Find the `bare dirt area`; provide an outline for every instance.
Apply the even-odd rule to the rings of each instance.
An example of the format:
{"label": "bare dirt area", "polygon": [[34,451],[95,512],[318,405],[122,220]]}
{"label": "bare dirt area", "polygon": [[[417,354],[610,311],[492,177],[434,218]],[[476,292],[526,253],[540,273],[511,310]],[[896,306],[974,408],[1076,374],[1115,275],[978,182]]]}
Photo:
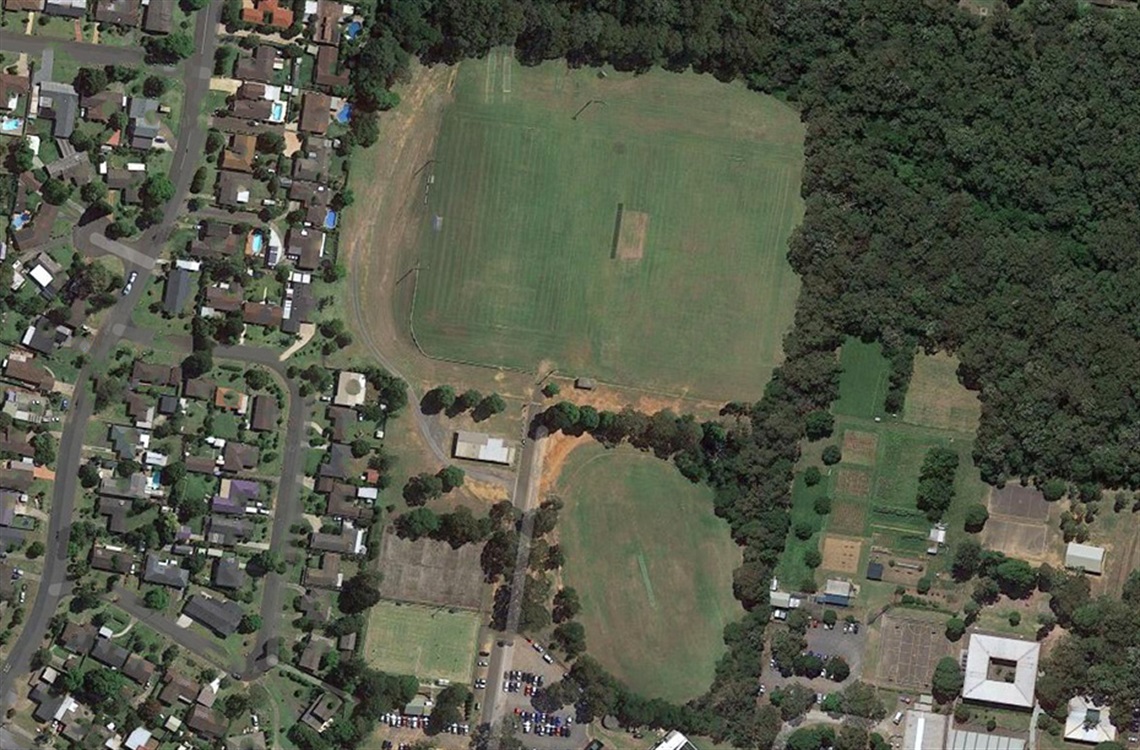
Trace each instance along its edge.
{"label": "bare dirt area", "polygon": [[822,567],[825,569],[838,572],[853,573],[857,571],[862,547],[862,540],[838,536],[828,534],[824,536],[822,554],[823,558]]}
{"label": "bare dirt area", "polygon": [[1030,487],[1025,487],[1018,484],[1008,484],[1004,487],[992,491],[989,500],[990,513],[997,515],[1001,515],[1034,521],[1045,521],[1049,515],[1050,504],[1039,491]]}
{"label": "bare dirt area", "polygon": [[871,475],[867,472],[845,468],[840,468],[836,482],[836,488],[838,492],[855,497],[864,497],[869,494],[871,486]]}
{"label": "bare dirt area", "polygon": [[1034,560],[1043,560],[1046,556],[1046,546],[1047,530],[1044,522],[1028,523],[1004,517],[991,517],[986,525],[982,540],[987,548],[995,549],[1013,557]]}
{"label": "bare dirt area", "polygon": [[379,590],[384,598],[403,601],[473,609],[481,607],[483,595],[483,578],[480,560],[482,545],[465,545],[456,551],[445,542],[422,539],[414,542],[401,538],[389,530],[384,536],[380,558],[380,569],[385,573]]}
{"label": "bare dirt area", "polygon": [[930,685],[930,678],[939,659],[954,655],[958,647],[946,640],[943,626],[934,620],[913,619],[887,614],[882,617],[878,630],[880,655],[876,677],[881,685],[902,689],[927,690]]}
{"label": "bare dirt area", "polygon": [[398,88],[401,105],[382,115],[378,145],[355,156],[350,179],[356,202],[347,209],[341,245],[346,266],[350,268],[346,317],[349,325],[369,350],[380,352],[404,374],[430,386],[454,381],[507,396],[524,397],[527,393],[532,379],[523,374],[492,368],[456,364],[430,359],[419,352],[411,338],[406,317],[414,287],[415,250],[422,217],[424,168],[432,158],[443,113],[451,98],[457,68],[438,65],[429,68],[413,63],[408,83]]}
{"label": "bare dirt area", "polygon": [[878,437],[873,433],[851,430],[844,432],[842,450],[843,461],[868,466],[874,466],[878,441]]}
{"label": "bare dirt area", "polygon": [[649,221],[649,213],[637,211],[623,210],[621,216],[615,255],[618,260],[632,261],[639,260],[643,257],[644,247]]}
{"label": "bare dirt area", "polygon": [[846,500],[837,500],[832,503],[829,527],[848,534],[861,534],[865,524],[865,503]]}

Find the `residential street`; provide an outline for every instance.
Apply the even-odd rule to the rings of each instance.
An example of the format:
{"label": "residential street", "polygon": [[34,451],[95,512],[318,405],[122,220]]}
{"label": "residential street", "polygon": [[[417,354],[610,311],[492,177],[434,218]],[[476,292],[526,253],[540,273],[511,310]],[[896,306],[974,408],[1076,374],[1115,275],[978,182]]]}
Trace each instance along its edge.
{"label": "residential street", "polygon": [[[131,293],[122,297],[107,315],[104,323],[89,345],[87,364],[79,371],[73,407],[65,422],[58,451],[51,517],[48,527],[48,551],[45,557],[42,584],[16,642],[0,672],[0,706],[7,708],[16,700],[15,682],[28,671],[32,655],[41,645],[49,622],[70,587],[66,579],[70,522],[73,517],[85,429],[93,414],[93,396],[87,384],[96,368],[116,346],[127,327],[133,310],[141,302],[151,268],[142,268]],[[136,249],[153,258],[161,252],[163,243],[184,211],[192,169],[204,148],[205,130],[196,120],[208,85],[209,71],[217,43],[215,29],[223,0],[213,0],[199,14],[195,33],[196,53],[184,63],[186,90],[182,133],[174,158],[175,195],[167,207],[162,222],[136,242]],[[94,64],[139,64],[142,59],[142,51],[35,38],[0,31],[0,47],[40,55],[47,46],[62,48],[83,62]]]}

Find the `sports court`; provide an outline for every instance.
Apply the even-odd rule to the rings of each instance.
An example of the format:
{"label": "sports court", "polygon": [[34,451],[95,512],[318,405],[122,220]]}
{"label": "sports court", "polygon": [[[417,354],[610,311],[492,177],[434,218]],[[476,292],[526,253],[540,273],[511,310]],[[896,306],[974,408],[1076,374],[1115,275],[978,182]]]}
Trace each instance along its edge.
{"label": "sports court", "polygon": [[881,617],[879,635],[880,639],[880,655],[876,677],[882,686],[908,690],[928,690],[935,666],[942,657],[956,655],[957,646],[946,640],[944,625],[933,620],[911,619],[888,614]]}
{"label": "sports court", "polygon": [[380,558],[380,569],[383,573],[380,589],[381,595],[387,599],[479,610],[483,599],[484,587],[480,557],[483,544],[468,544],[454,550],[447,542],[424,539],[414,541],[403,539],[390,530],[384,534]]}
{"label": "sports court", "polygon": [[482,621],[477,613],[444,608],[382,601],[369,611],[364,653],[365,659],[372,666],[385,672],[414,675],[423,679],[444,679],[454,681],[467,681],[473,669],[479,627]]}
{"label": "sports court", "polygon": [[1048,518],[1050,505],[1041,493],[1033,488],[1011,483],[1000,489],[995,489],[991,492],[990,501],[990,510],[992,514],[1008,516],[1020,519],[1034,521],[1044,521]]}

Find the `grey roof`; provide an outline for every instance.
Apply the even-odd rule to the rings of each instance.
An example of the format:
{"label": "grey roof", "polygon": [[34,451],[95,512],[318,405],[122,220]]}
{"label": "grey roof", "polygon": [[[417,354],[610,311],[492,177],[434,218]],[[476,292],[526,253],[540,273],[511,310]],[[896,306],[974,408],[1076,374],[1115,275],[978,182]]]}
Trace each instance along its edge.
{"label": "grey roof", "polygon": [[175,268],[170,273],[167,279],[163,301],[163,307],[166,312],[173,315],[177,315],[181,313],[192,290],[193,277],[190,271],[182,268]]}
{"label": "grey roof", "polygon": [[146,31],[158,33],[168,33],[172,31],[173,25],[173,16],[174,0],[150,0],[144,15],[143,27]]}
{"label": "grey roof", "polygon": [[179,566],[176,560],[163,559],[155,551],[147,554],[143,578],[145,582],[169,586],[177,588],[185,588],[189,582],[189,572]]}
{"label": "grey roof", "polygon": [[71,84],[46,81],[40,85],[41,108],[49,108],[53,121],[53,137],[62,138],[68,138],[74,130],[78,114],[80,103],[79,95]]}
{"label": "grey roof", "polygon": [[130,654],[128,650],[114,644],[110,639],[99,637],[96,641],[90,653],[93,658],[106,665],[117,668],[122,667]]}
{"label": "grey roof", "polygon": [[183,614],[197,621],[222,637],[230,635],[236,631],[243,614],[242,608],[234,602],[215,598],[208,598],[202,595],[194,595],[187,603],[183,610]]}
{"label": "grey roof", "polygon": [[328,461],[321,464],[319,470],[320,476],[325,476],[342,479],[347,478],[348,464],[351,459],[351,449],[347,445],[335,443],[329,447],[328,454]]}
{"label": "grey roof", "polygon": [[235,558],[221,558],[215,564],[213,574],[213,582],[215,586],[220,588],[237,589],[242,587],[246,581],[246,574],[239,563]]}

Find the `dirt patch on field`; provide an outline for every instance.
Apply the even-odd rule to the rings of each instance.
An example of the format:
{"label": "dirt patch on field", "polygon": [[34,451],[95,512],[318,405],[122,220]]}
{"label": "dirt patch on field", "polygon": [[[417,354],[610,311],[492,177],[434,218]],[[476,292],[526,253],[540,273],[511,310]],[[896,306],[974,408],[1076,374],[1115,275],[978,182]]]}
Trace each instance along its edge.
{"label": "dirt patch on field", "polygon": [[833,528],[846,534],[862,534],[865,524],[865,503],[847,500],[835,500],[832,504],[830,524],[828,528]]}
{"label": "dirt patch on field", "polygon": [[999,517],[991,517],[987,523],[983,535],[983,543],[986,548],[999,550],[1010,556],[1030,560],[1043,560],[1046,556],[1046,544],[1047,530],[1044,523],[1030,523]]}
{"label": "dirt patch on field", "polygon": [[540,483],[540,496],[544,496],[553,490],[556,485],[564,464],[573,450],[591,440],[588,436],[573,437],[560,433],[547,437],[543,456],[542,473]]}
{"label": "dirt patch on field", "polygon": [[464,480],[464,489],[466,490],[477,499],[490,504],[494,504],[509,498],[509,494],[505,486],[501,485],[478,481],[469,477]]}
{"label": "dirt patch on field", "polygon": [[981,408],[977,394],[966,389],[957,379],[958,360],[944,352],[933,355],[920,354],[915,358],[913,375],[907,393],[904,409],[904,418],[907,422],[972,434],[976,431],[980,416]]}
{"label": "dirt patch on field", "polygon": [[844,461],[872,467],[875,463],[878,439],[876,434],[850,430],[844,433],[842,449],[842,456]]}
{"label": "dirt patch on field", "polygon": [[876,677],[880,684],[903,689],[924,690],[930,688],[930,679],[938,660],[946,656],[952,656],[958,647],[945,639],[944,629],[938,622],[903,618],[884,614],[880,627],[880,657]]}
{"label": "dirt patch on field", "polygon": [[1016,519],[1036,521],[1044,521],[1048,518],[1050,505],[1041,493],[1035,489],[1017,484],[1008,484],[1001,489],[991,491],[989,502],[989,507],[992,514],[1012,517]]}
{"label": "dirt patch on field", "polygon": [[628,407],[646,414],[652,414],[663,409],[670,409],[679,415],[691,413],[699,419],[717,418],[723,402],[683,397],[671,397],[608,385],[600,385],[593,390],[579,390],[566,383],[561,392],[551,403],[560,400],[567,400],[579,405],[589,405],[600,411],[611,411],[616,412]]}
{"label": "dirt patch on field", "polygon": [[627,210],[620,210],[619,229],[614,254],[617,259],[631,261],[639,260],[643,257],[645,240],[649,221],[649,214],[644,212]]}
{"label": "dirt patch on field", "polygon": [[838,492],[855,497],[864,497],[868,495],[871,487],[871,476],[868,472],[844,468],[840,468],[836,482],[836,488]]}
{"label": "dirt patch on field", "polygon": [[483,595],[483,577],[480,559],[482,544],[465,545],[457,550],[445,542],[425,539],[414,541],[403,539],[390,531],[384,535],[379,566],[384,573],[380,588],[381,595],[385,598],[403,601],[473,609],[480,608]]}
{"label": "dirt patch on field", "polygon": [[825,569],[838,572],[853,573],[857,571],[862,547],[862,540],[828,534],[824,536],[822,555],[823,559],[822,566]]}

